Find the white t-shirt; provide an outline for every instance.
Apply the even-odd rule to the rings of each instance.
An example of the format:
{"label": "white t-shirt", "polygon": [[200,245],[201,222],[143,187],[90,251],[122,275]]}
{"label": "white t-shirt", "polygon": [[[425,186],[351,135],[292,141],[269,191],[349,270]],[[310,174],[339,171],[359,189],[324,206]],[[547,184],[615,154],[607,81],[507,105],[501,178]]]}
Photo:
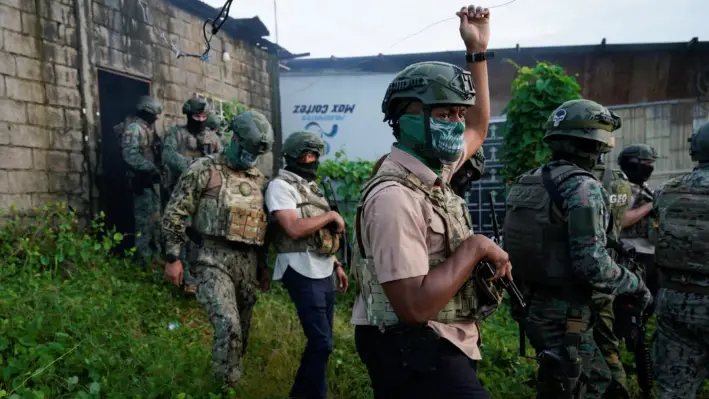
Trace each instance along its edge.
{"label": "white t-shirt", "polygon": [[[298,253],[281,253],[277,255],[276,263],[273,275],[273,280],[280,280],[289,265],[295,271],[306,277],[314,279],[320,279],[329,277],[333,274],[335,256],[329,256],[327,257],[314,252],[307,251]],[[282,210],[296,210],[299,218],[303,217],[302,210],[297,208],[297,204],[302,201],[302,197],[295,187],[280,179],[274,179],[268,185],[265,196],[265,202],[268,209],[271,213]],[[282,170],[278,173],[288,177],[296,179],[305,183],[306,181],[299,176],[289,171]]]}

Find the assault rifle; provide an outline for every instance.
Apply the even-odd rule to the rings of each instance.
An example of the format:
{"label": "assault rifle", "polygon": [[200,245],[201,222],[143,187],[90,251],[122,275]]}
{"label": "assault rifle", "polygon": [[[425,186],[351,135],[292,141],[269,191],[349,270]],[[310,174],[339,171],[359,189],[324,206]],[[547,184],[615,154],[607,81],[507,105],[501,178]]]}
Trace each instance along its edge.
{"label": "assault rifle", "polygon": [[[327,176],[322,179],[323,187],[326,197],[331,204],[331,209],[342,216],[342,213],[339,206],[332,181],[328,176]],[[347,231],[345,227],[345,230],[341,236],[340,241],[340,247],[342,251],[342,257],[340,261],[344,268],[351,263],[352,249],[347,237]]]}
{"label": "assault rifle", "polygon": [[[634,360],[639,386],[642,392],[642,398],[650,398],[653,385],[653,366],[649,348],[646,338],[645,324],[647,320],[646,316],[635,299],[628,295],[617,296],[614,302],[614,312],[615,316],[614,331],[617,336],[624,341],[628,352],[634,353]],[[642,269],[634,260],[634,249],[627,249],[621,244],[609,238],[609,247],[615,249],[619,258],[625,260],[626,268],[644,280],[644,274]]]}
{"label": "assault rifle", "polygon": [[[508,280],[505,276],[492,283],[501,287],[506,291],[513,302],[512,307],[522,313],[526,313],[527,306],[525,302],[524,297],[514,281]],[[490,212],[494,236],[493,241],[500,247],[502,242],[496,213],[492,193],[489,194]],[[478,276],[487,280],[495,274],[495,266],[486,261],[478,263],[476,269],[478,272]],[[523,325],[524,320],[518,320],[520,337],[520,356],[526,357],[525,340]]]}
{"label": "assault rifle", "polygon": [[[493,283],[504,289],[508,294],[516,307],[526,309],[526,304],[522,294],[516,285],[512,280],[509,280],[505,277],[503,277],[493,282]],[[479,277],[486,279],[491,278],[495,273],[496,269],[494,265],[487,261],[481,261],[476,267]],[[498,246],[501,245],[501,239],[492,194],[489,198],[490,204],[490,209],[493,227],[494,236],[493,240]]]}

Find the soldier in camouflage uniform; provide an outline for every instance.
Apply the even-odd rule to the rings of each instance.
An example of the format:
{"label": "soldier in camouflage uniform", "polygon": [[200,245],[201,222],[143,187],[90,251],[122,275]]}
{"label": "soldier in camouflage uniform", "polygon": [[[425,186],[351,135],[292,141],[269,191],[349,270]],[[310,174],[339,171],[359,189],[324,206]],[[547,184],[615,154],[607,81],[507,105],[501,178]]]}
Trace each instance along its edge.
{"label": "soldier in camouflage uniform", "polygon": [[[646,282],[651,293],[656,296],[658,288],[658,277],[654,264],[654,253],[655,249],[652,243],[652,237],[657,230],[657,218],[653,209],[654,193],[646,182],[653,172],[657,154],[654,148],[646,144],[633,144],[624,148],[618,156],[618,163],[620,167],[627,176],[632,185],[632,195],[630,201],[630,208],[626,213],[621,234],[621,239],[625,245],[634,248],[637,254],[636,259],[644,268]],[[651,306],[648,313],[653,311]]]}
{"label": "soldier in camouflage uniform", "polygon": [[258,157],[270,150],[273,142],[273,131],[267,119],[260,113],[249,111],[238,116],[233,123],[234,134],[231,143],[222,154],[205,157],[195,161],[180,178],[163,216],[163,227],[166,238],[167,264],[165,268],[165,278],[177,287],[182,281],[183,267],[179,257],[187,240],[186,230],[189,219],[199,238],[199,248],[190,247],[188,256],[197,286],[197,300],[203,305],[214,328],[213,365],[216,378],[231,386],[237,384],[242,374],[242,359],[246,350],[252,310],[255,303],[257,279],[261,279],[261,287],[265,287],[269,277],[265,270],[266,250],[264,243],[267,225],[267,216],[264,209],[263,194],[266,179],[255,166]]}
{"label": "soldier in camouflage uniform", "polygon": [[[619,341],[614,332],[614,324],[615,318],[613,306],[614,296],[595,291],[592,295],[592,310],[596,313],[597,321],[594,327],[594,339],[612,375],[612,381],[605,393],[604,397],[611,399],[629,398],[626,374],[619,357]],[[620,234],[625,214],[629,206],[629,201],[632,194],[631,184],[624,173],[618,169],[613,169],[606,165],[605,159],[609,152],[604,152],[599,157],[599,161],[592,171],[595,176],[602,184],[609,196],[610,209],[612,217],[612,230],[608,235],[608,239],[618,243],[620,239]],[[614,260],[624,266],[623,260],[615,250],[608,248],[609,253]],[[607,150],[611,150],[615,145],[614,137],[611,137]]]}
{"label": "soldier in camouflage uniform", "polygon": [[507,208],[504,233],[504,245],[516,267],[515,279],[522,282],[529,307],[524,323],[528,337],[536,350],[540,361],[537,389],[537,398],[601,398],[611,381],[611,374],[595,342],[591,319],[592,292],[598,292],[610,295],[632,294],[643,308],[652,300],[642,280],[613,260],[606,249],[607,235],[612,229],[610,222],[609,196],[603,186],[591,172],[598,161],[600,153],[607,152],[612,132],[620,127],[620,118],[599,104],[586,100],[573,100],[563,104],[551,114],[545,126],[547,130],[544,139],[552,150],[552,161],[517,178],[511,186],[506,203]]}
{"label": "soldier in camouflage uniform", "polygon": [[158,117],[162,112],[162,104],[151,96],[143,96],[138,101],[135,115],[127,117],[124,122],[114,127],[119,136],[122,157],[129,169],[128,176],[133,196],[133,201],[135,225],[135,245],[137,258],[150,264],[153,260],[154,255],[161,253],[159,224],[160,210],[160,190],[161,174],[156,163],[155,150],[159,148],[160,140],[155,130],[155,123]]}
{"label": "soldier in camouflage uniform", "polygon": [[659,216],[659,225],[655,256],[656,265],[661,276],[660,287],[656,302],[657,326],[653,351],[656,376],[661,399],[683,399],[696,398],[702,384],[709,374],[709,218],[709,123],[704,123],[690,139],[690,157],[698,164],[691,173],[671,180],[663,185],[655,194],[654,208]]}
{"label": "soldier in camouflage uniform", "polygon": [[213,154],[218,154],[222,151],[223,147],[217,135],[206,126],[208,117],[206,111],[207,104],[205,99],[195,97],[185,101],[181,112],[186,115],[187,121],[186,125],[176,126],[169,129],[164,141],[162,159],[169,172],[168,190],[171,192],[181,174],[186,171],[192,161],[198,158]]}
{"label": "soldier in camouflage uniform", "polygon": [[[179,178],[188,168],[191,163],[198,158],[213,154],[219,154],[223,148],[221,141],[207,126],[206,101],[201,98],[194,97],[184,103],[182,111],[187,117],[187,124],[182,126],[176,126],[169,129],[164,141],[162,156],[166,178],[165,185],[168,198],[169,198]],[[185,259],[186,246],[181,256],[184,267],[184,291],[188,294],[195,294],[196,284],[190,272],[189,262]]]}

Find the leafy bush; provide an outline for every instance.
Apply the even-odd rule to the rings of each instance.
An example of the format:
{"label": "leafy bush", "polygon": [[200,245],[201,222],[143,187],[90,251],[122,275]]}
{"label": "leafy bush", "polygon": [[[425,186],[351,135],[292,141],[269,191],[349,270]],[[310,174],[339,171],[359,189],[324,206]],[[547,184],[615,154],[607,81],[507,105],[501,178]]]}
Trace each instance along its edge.
{"label": "leafy bush", "polygon": [[574,77],[568,76],[560,66],[539,61],[534,68],[522,67],[508,60],[513,65],[517,68],[518,74],[511,86],[512,98],[503,112],[506,116],[504,139],[500,152],[501,160],[503,167],[500,172],[503,179],[509,182],[523,173],[549,160],[551,153],[548,147],[542,140],[544,134],[543,125],[554,110],[566,101],[581,98],[581,89]]}

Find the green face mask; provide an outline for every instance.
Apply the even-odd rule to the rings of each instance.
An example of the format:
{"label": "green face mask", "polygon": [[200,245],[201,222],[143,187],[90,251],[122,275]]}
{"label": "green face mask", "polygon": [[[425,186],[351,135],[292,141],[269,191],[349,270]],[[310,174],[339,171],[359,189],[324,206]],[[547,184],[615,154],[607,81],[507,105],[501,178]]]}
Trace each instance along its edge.
{"label": "green face mask", "polygon": [[399,120],[399,127],[402,137],[407,144],[410,143],[418,147],[423,145],[424,148],[416,151],[424,158],[439,160],[442,164],[451,164],[458,161],[463,151],[465,125],[461,122],[444,122],[433,118],[429,118],[432,143],[426,143],[426,137],[424,119],[424,115],[403,115]]}
{"label": "green face mask", "polygon": [[255,166],[259,156],[252,154],[242,147],[233,139],[228,146],[224,149],[224,154],[230,166],[235,169],[247,169]]}

